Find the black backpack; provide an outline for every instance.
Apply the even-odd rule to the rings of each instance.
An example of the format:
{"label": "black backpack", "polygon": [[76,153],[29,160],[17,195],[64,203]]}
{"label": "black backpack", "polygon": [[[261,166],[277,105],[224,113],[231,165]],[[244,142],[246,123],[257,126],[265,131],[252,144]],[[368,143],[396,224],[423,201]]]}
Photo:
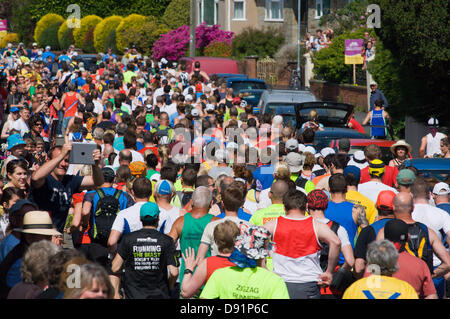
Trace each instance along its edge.
{"label": "black backpack", "polygon": [[99,195],[99,199],[95,208],[95,211],[92,217],[92,223],[89,234],[92,242],[98,243],[107,248],[107,243],[111,230],[113,224],[116,217],[120,210],[120,205],[119,198],[123,192],[120,190],[115,190],[115,193],[112,195],[106,195],[103,189],[98,189],[97,194]]}
{"label": "black backpack", "polygon": [[297,184],[295,185],[303,189],[305,189],[305,186],[308,180],[309,179],[307,179],[303,177],[299,176],[296,180],[295,183]]}
{"label": "black backpack", "polygon": [[184,208],[189,201],[191,200],[193,193],[194,192],[186,192],[178,191],[177,194],[180,200],[181,204],[181,208]]}
{"label": "black backpack", "polygon": [[[320,265],[323,271],[327,271],[328,265],[329,245],[327,243],[321,242],[320,242],[322,249],[320,253]],[[334,221],[330,220],[327,224],[330,229],[331,229],[336,235],[339,228],[340,224]]]}
{"label": "black backpack", "polygon": [[405,246],[406,251],[412,255],[422,259],[426,262],[429,268],[431,273],[433,273],[433,252],[429,238],[428,227],[420,222],[415,222],[417,223],[407,225],[409,226],[408,232],[409,234],[409,238]]}

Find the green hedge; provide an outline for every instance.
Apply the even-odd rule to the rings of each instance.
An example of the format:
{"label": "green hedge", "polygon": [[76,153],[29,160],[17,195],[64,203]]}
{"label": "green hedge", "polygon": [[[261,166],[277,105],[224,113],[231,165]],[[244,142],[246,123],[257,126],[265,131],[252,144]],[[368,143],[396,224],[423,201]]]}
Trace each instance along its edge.
{"label": "green hedge", "polygon": [[[364,32],[368,30],[372,37],[375,35],[373,30],[367,29],[360,29],[354,32],[346,32],[334,38],[331,45],[327,48],[324,48],[312,54],[312,60],[314,64],[314,74],[317,79],[337,83],[352,83],[353,73],[353,66],[350,64],[345,64],[345,39],[364,39]],[[356,68],[357,72],[361,72],[361,65],[357,65]]]}
{"label": "green hedge", "polygon": [[50,26],[44,30],[43,31],[40,36],[38,42],[39,47],[41,47],[50,46],[52,50],[61,50],[57,35],[60,27],[62,23],[57,22]]}
{"label": "green hedge", "polygon": [[64,22],[64,18],[60,15],[52,13],[49,13],[45,15],[37,22],[36,27],[34,31],[34,39],[39,45],[39,40],[41,35],[46,29],[55,24],[61,24]]}
{"label": "green hedge", "polygon": [[[157,18],[150,16],[147,17],[144,17],[144,19],[138,18],[139,23],[126,23],[122,26],[123,28],[116,32],[117,38],[117,46],[120,51],[122,51],[124,47],[128,47],[135,45],[138,51],[146,55],[151,55],[154,42],[158,39],[160,35],[166,33],[170,30],[165,24],[161,24]],[[118,39],[120,34],[120,40]]]}
{"label": "green hedge", "polygon": [[171,29],[175,29],[180,27],[184,25],[190,25],[190,0],[172,0],[165,10],[163,15],[161,19],[163,23],[164,23]]}
{"label": "green hedge", "polygon": [[252,27],[247,27],[239,34],[234,37],[232,43],[232,47],[233,57],[242,58],[246,56],[255,55],[259,56],[261,58],[265,58],[266,56],[273,57],[274,55],[279,49],[284,42],[284,36],[279,30],[274,28],[260,29]]}
{"label": "green hedge", "polygon": [[[114,15],[106,18],[101,21],[96,27],[94,31],[94,45],[97,52],[106,52],[109,46],[114,50],[112,51],[117,51],[117,47],[115,42],[116,38],[115,33],[118,26],[123,19],[121,16]],[[114,38],[114,42],[110,41]]]}
{"label": "green hedge", "polygon": [[134,30],[141,29],[142,25],[146,22],[146,17],[142,15],[136,14],[131,14],[123,19],[116,29],[116,37],[117,49],[121,52],[123,52],[123,49],[133,44],[138,45],[138,43],[135,43],[136,39],[133,37],[132,39],[128,38],[132,32],[129,30]]}
{"label": "green hedge", "polygon": [[80,28],[75,28],[73,32],[75,46],[82,49],[83,51],[91,53],[95,52],[94,41],[94,37],[93,33],[97,24],[99,24],[103,19],[95,15],[89,15],[82,18],[80,22]]}

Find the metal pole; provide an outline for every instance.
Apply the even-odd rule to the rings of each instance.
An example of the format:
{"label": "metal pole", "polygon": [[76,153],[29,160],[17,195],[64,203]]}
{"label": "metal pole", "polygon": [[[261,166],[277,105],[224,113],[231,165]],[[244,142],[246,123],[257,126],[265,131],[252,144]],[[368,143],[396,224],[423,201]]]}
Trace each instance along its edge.
{"label": "metal pole", "polygon": [[189,56],[191,57],[195,57],[195,44],[196,32],[197,19],[196,15],[197,9],[197,0],[190,0],[190,33],[189,52]]}
{"label": "metal pole", "polygon": [[301,1],[303,0],[298,0],[298,36],[297,55],[297,74],[299,78],[299,80],[301,80],[300,63],[301,59],[300,54],[301,34]]}

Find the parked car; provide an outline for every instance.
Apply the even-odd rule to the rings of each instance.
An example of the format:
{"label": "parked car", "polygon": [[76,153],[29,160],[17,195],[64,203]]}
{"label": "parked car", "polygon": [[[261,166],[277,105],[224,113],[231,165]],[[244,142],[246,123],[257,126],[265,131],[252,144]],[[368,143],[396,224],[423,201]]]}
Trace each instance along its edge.
{"label": "parked car", "polygon": [[94,71],[94,67],[96,66],[98,54],[78,54],[76,59],[79,64],[81,61],[84,65],[84,69],[88,71]]}
{"label": "parked car", "polygon": [[450,177],[450,159],[446,158],[415,158],[406,160],[403,164],[404,167],[413,167],[417,169],[420,176],[438,182],[444,182],[449,183]]}
{"label": "parked car", "polygon": [[265,90],[267,89],[267,85],[265,81],[261,79],[255,78],[254,78],[232,77],[227,79],[227,86],[228,88],[232,88],[235,94],[238,94],[241,90],[256,89],[260,89]]}
{"label": "parked car", "polygon": [[236,61],[232,59],[227,58],[209,57],[184,57],[180,59],[180,64],[186,64],[188,73],[192,72],[194,68],[193,66],[195,61],[200,61],[200,69],[205,72],[209,76],[215,73],[220,73],[239,74],[238,66]]}
{"label": "parked car", "polygon": [[258,89],[244,89],[239,92],[239,96],[244,100],[248,103],[246,104],[253,106],[253,114],[259,114],[260,112],[259,106],[259,102],[264,91],[266,90]]}
{"label": "parked car", "polygon": [[245,78],[249,77],[245,74],[241,74],[225,73],[215,73],[215,75],[217,75],[219,83],[220,82],[224,81],[226,82],[228,78],[237,78],[237,77],[241,78]]}
{"label": "parked car", "polygon": [[334,140],[338,140],[342,138],[357,139],[370,139],[369,135],[361,133],[348,127],[347,125],[355,106],[349,104],[336,102],[322,101],[314,101],[312,102],[306,102],[295,104],[296,128],[298,134],[302,132],[302,124],[308,121],[308,117],[311,110],[316,110],[319,118],[319,123],[323,125],[323,130],[316,131],[315,138],[315,147],[318,152],[323,148],[331,146]]}
{"label": "parked car", "polygon": [[306,90],[299,91],[297,90],[264,90],[260,98],[259,105],[260,112],[263,114],[282,115],[283,117],[285,126],[291,126],[292,128],[296,128],[297,119],[296,116],[296,106],[298,103],[305,102],[316,101],[315,97],[310,91]]}

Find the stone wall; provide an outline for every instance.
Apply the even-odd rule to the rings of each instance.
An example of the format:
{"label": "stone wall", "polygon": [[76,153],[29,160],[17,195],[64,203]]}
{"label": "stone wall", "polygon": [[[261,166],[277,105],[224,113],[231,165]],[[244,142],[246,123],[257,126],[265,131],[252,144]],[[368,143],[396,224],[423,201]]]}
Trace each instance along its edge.
{"label": "stone wall", "polygon": [[361,111],[367,111],[367,90],[366,86],[356,86],[348,84],[337,84],[316,80],[310,80],[310,88],[311,92],[315,95],[317,99],[337,102],[341,102],[350,104],[355,105],[356,108]]}

